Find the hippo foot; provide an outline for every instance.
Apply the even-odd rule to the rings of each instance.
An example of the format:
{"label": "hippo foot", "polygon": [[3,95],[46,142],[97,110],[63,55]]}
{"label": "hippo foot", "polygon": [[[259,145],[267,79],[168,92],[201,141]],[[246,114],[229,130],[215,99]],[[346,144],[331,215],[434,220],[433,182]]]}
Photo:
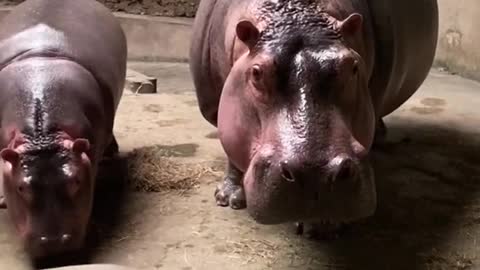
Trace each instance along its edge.
{"label": "hippo foot", "polygon": [[227,177],[223,183],[218,185],[215,191],[215,197],[217,205],[224,207],[229,206],[233,209],[242,209],[246,208],[246,202],[244,190],[242,186],[236,185],[232,185],[231,181]]}
{"label": "hippo foot", "polygon": [[306,237],[314,240],[329,241],[335,240],[339,238],[347,229],[348,225],[341,223],[327,223],[329,222],[321,223],[310,223],[306,224],[302,222],[296,222],[296,234],[301,235],[306,234]]}
{"label": "hippo foot", "polygon": [[244,189],[241,182],[242,180],[243,174],[229,162],[227,169],[226,175],[224,179],[223,183],[219,184],[216,189],[214,194],[216,201],[217,205],[224,207],[229,206],[233,209],[242,209],[246,208],[246,199]]}

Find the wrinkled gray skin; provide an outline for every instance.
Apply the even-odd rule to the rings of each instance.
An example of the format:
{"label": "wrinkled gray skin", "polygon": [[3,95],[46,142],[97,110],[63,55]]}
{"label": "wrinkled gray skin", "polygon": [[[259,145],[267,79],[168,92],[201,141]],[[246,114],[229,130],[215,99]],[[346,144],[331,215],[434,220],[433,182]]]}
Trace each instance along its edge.
{"label": "wrinkled gray skin", "polygon": [[258,223],[271,224],[295,221],[345,223],[371,216],[376,210],[376,192],[373,173],[367,159],[375,137],[377,142],[386,133],[382,118],[403,104],[423,83],[433,62],[438,34],[438,13],[436,0],[392,0],[201,0],[194,24],[190,64],[201,112],[210,123],[218,127],[219,137],[229,160],[226,176],[215,192],[216,204],[239,209],[247,207],[249,213]]}
{"label": "wrinkled gray skin", "polygon": [[0,24],[0,155],[4,161],[2,186],[4,193],[3,202],[27,251],[36,259],[82,248],[90,217],[98,165],[102,158],[114,156],[118,149],[113,133],[114,116],[122,94],[126,69],[127,48],[124,33],[116,19],[105,7],[93,0],[29,0],[14,8]]}

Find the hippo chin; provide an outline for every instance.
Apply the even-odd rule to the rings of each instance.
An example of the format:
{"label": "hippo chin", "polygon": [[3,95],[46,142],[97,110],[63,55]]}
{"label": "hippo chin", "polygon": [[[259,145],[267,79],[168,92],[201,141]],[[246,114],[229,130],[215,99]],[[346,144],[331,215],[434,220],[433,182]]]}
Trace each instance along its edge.
{"label": "hippo chin", "polygon": [[107,8],[93,0],[28,0],[17,6],[1,21],[0,34],[0,123],[0,153],[3,163],[3,196],[0,202],[7,210],[16,230],[28,253],[34,259],[74,251],[83,247],[91,214],[96,176],[101,158],[113,156],[119,149],[113,134],[114,116],[122,94],[126,70],[126,39],[119,23]]}
{"label": "hippo chin", "polygon": [[195,19],[190,57],[191,70],[201,113],[213,125],[218,127],[221,143],[228,157],[228,167],[223,183],[215,190],[215,197],[218,205],[240,209],[246,207],[253,218],[260,223],[273,224],[294,221],[329,222],[349,222],[373,215],[376,208],[376,191],[374,174],[367,159],[376,135],[384,129],[382,118],[403,104],[423,83],[433,62],[438,32],[438,13],[436,1],[354,0],[226,0],[222,1],[202,0]]}

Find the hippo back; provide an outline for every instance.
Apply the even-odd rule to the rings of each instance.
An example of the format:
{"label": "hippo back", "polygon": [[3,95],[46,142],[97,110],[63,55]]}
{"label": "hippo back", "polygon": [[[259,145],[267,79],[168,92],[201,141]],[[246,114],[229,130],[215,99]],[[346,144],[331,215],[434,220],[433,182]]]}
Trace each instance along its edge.
{"label": "hippo back", "polygon": [[114,112],[117,107],[123,91],[124,82],[126,71],[126,54],[127,49],[125,35],[118,22],[108,9],[94,0],[29,0],[19,5],[1,21],[0,36],[0,70],[13,61],[36,56],[49,56],[69,59],[79,64],[89,71],[95,77],[102,89],[109,90],[104,95],[111,95]]}
{"label": "hippo back", "polygon": [[436,49],[438,34],[438,8],[436,0],[419,1],[415,0],[404,0],[400,1],[392,0],[367,0],[370,9],[376,45],[375,50],[375,60],[374,71],[370,83],[370,88],[378,117],[384,116],[395,110],[414,94],[426,78],[433,63]]}
{"label": "hippo back", "polygon": [[231,26],[239,17],[243,16],[251,0],[240,1],[234,0],[202,0],[197,11],[193,27],[190,51],[190,68],[195,88],[200,110],[205,119],[213,125],[217,126],[217,113],[223,85],[228,75],[233,64],[232,60],[232,42],[235,28]]}

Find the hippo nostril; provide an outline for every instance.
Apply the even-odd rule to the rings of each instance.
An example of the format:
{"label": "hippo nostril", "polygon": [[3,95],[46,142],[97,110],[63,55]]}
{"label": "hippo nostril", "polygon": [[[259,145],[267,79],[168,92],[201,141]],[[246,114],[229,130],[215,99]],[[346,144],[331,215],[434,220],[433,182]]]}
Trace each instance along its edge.
{"label": "hippo nostril", "polygon": [[353,161],[352,159],[348,158],[342,160],[340,164],[338,166],[334,178],[335,181],[341,181],[354,180],[352,179],[356,177],[356,166]]}
{"label": "hippo nostril", "polygon": [[57,237],[53,236],[43,236],[39,238],[39,241],[41,245],[48,245],[56,243],[57,244],[64,244],[70,241],[72,238],[71,234],[62,234]]}
{"label": "hippo nostril", "polygon": [[61,238],[61,239],[63,243],[67,242],[71,239],[71,235],[69,234],[63,234]]}
{"label": "hippo nostril", "polygon": [[281,175],[286,181],[291,182],[295,182],[295,180],[293,176],[288,167],[288,163],[287,161],[283,161],[281,164]]}
{"label": "hippo nostril", "polygon": [[47,237],[43,236],[41,237],[40,238],[40,242],[41,244],[45,244],[49,242],[47,241],[49,241]]}

